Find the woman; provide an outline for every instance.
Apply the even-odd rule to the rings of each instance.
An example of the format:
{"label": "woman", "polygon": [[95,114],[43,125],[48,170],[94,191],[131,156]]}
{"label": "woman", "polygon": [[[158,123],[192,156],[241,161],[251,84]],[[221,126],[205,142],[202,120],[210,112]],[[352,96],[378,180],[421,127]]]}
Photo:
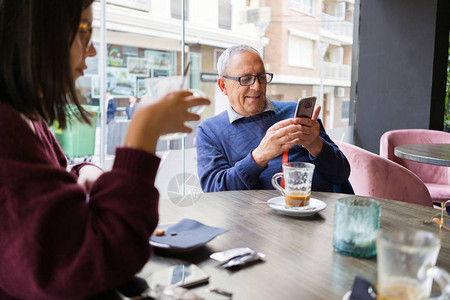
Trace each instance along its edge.
{"label": "woman", "polygon": [[[187,111],[190,107],[210,103],[206,98],[195,98],[187,91],[171,92],[160,102],[137,110],[130,124],[124,147],[117,150],[115,162],[111,171],[103,173],[98,167],[85,164],[76,166],[71,174],[66,171],[66,159],[46,124],[58,121],[63,127],[66,123],[65,111],[68,104],[77,108],[80,119],[89,120],[88,115],[79,104],[75,91],[75,81],[86,69],[86,57],[95,55],[96,51],[91,41],[92,0],[53,1],[37,0],[0,0],[0,242],[0,299],[81,299],[112,289],[127,281],[142,268],[150,256],[149,237],[158,223],[158,193],[153,184],[160,159],[154,155],[158,136],[173,132],[189,132],[183,121],[199,120],[198,116]],[[85,202],[88,191],[90,200]]]}

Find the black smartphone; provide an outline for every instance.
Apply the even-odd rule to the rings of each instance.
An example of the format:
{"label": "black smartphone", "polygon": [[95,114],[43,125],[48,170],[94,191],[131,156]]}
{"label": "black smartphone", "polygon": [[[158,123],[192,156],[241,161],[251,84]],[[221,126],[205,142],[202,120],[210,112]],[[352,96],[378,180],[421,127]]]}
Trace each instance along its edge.
{"label": "black smartphone", "polygon": [[309,97],[305,98],[302,98],[298,99],[298,101],[295,112],[294,117],[309,118],[311,118],[313,114],[314,109],[316,100],[316,97]]}
{"label": "black smartphone", "polygon": [[153,272],[147,280],[151,288],[155,287],[157,283],[164,286],[173,286],[186,287],[184,288],[195,286],[209,281],[209,275],[198,267],[197,265],[191,264],[181,264],[173,266]]}

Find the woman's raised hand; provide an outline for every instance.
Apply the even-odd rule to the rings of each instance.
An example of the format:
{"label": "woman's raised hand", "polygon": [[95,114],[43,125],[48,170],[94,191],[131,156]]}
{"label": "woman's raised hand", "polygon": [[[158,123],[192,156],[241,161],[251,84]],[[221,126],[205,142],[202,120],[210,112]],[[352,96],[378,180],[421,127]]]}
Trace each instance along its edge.
{"label": "woman's raised hand", "polygon": [[191,92],[182,90],[168,93],[160,100],[153,104],[143,107],[137,109],[130,123],[125,141],[124,146],[143,150],[151,153],[155,152],[157,141],[160,136],[164,134],[179,132],[189,133],[193,130],[184,123],[188,121],[196,121],[200,119],[199,115],[189,112],[190,107],[202,105],[209,105],[210,101],[206,98],[194,97]]}

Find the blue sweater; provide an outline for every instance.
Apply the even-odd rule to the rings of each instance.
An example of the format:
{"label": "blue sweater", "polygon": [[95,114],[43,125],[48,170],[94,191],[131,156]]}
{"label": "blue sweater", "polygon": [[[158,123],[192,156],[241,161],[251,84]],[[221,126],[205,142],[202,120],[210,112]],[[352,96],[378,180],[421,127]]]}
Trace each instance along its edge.
{"label": "blue sweater", "polygon": [[[198,170],[201,186],[204,192],[208,192],[232,190],[239,190],[274,189],[270,180],[274,174],[282,171],[282,155],[275,158],[264,168],[259,167],[251,157],[251,153],[259,144],[269,127],[279,121],[293,117],[296,104],[295,102],[288,102],[272,101],[275,111],[267,111],[255,116],[245,117],[230,123],[227,111],[204,121],[198,126],[196,143],[197,147]],[[320,121],[320,136],[323,141],[323,147],[321,153],[313,159],[305,148],[296,145],[289,150],[288,161],[310,162],[316,165],[313,177],[312,190],[317,191],[333,191],[333,185],[339,185],[347,182],[350,172],[350,166],[344,155],[328,136]]]}

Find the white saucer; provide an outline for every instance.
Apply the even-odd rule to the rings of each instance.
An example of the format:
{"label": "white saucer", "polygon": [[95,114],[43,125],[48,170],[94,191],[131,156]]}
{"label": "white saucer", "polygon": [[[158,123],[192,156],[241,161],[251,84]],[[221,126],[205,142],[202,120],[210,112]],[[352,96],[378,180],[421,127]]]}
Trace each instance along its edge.
{"label": "white saucer", "polygon": [[268,200],[267,202],[271,208],[284,215],[300,217],[305,217],[313,215],[323,210],[327,207],[326,203],[320,200],[314,198],[310,198],[310,205],[306,208],[299,207],[293,208],[285,206],[285,200],[283,196],[278,196],[280,197],[275,197]]}

